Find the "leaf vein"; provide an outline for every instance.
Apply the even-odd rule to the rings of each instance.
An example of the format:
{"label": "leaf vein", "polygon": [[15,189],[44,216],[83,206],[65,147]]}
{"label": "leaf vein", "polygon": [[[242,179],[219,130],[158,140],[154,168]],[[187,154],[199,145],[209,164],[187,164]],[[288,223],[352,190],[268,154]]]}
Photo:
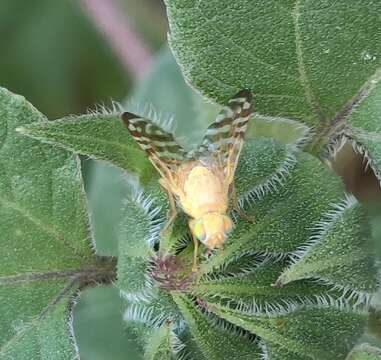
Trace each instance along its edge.
{"label": "leaf vein", "polygon": [[299,19],[301,14],[300,13],[300,0],[297,0],[295,4],[294,9],[292,14],[294,23],[295,39],[296,53],[298,64],[298,69],[300,77],[300,81],[304,90],[306,100],[311,108],[316,114],[321,121],[325,121],[325,118],[322,112],[319,104],[314,94],[306,71],[303,54],[303,45]]}
{"label": "leaf vein", "polygon": [[343,107],[339,112],[332,120],[332,125],[339,123],[346,120],[356,109],[359,104],[373,91],[376,86],[381,80],[381,68],[380,66],[371,77],[367,79],[365,83],[363,84],[359,90]]}

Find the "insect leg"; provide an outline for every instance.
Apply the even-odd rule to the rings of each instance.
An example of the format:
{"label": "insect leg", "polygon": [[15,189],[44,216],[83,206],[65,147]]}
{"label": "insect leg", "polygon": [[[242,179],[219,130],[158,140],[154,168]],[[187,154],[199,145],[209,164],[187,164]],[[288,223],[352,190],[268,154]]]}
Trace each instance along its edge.
{"label": "insect leg", "polygon": [[232,200],[233,209],[237,212],[240,217],[250,223],[255,223],[254,219],[246,214],[240,207],[238,202],[238,198],[234,182],[234,180],[231,185],[231,202]]}
{"label": "insect leg", "polygon": [[168,219],[161,231],[161,234],[165,233],[172,224],[177,216],[177,212],[175,199],[171,190],[171,187],[165,179],[161,178],[159,181],[160,184],[165,191],[167,193],[170,205],[170,209],[168,215]]}

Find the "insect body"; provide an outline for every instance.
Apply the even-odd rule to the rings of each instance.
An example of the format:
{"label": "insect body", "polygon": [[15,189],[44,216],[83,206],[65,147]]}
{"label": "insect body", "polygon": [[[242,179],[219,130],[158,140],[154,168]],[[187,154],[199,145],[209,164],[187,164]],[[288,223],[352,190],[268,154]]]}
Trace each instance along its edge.
{"label": "insect body", "polygon": [[177,215],[176,202],[190,218],[189,225],[195,243],[194,266],[196,261],[198,240],[211,249],[222,246],[233,225],[232,221],[227,214],[229,202],[231,198],[235,199],[234,176],[242,146],[247,123],[252,113],[251,94],[249,90],[241,90],[230,100],[207,130],[200,146],[195,151],[187,152],[178,144],[170,133],[166,132],[150,121],[127,112],[123,113],[122,118],[128,130],[140,146],[147,154],[150,160],[161,176],[159,182],[168,194],[171,207],[171,212],[165,228],[169,226]]}
{"label": "insect body", "polygon": [[228,196],[229,186],[225,180],[222,169],[215,167],[211,164],[201,162],[198,160],[186,163],[179,168],[178,175],[178,187],[180,191],[175,193],[183,210],[191,217],[189,224],[193,234],[209,248],[213,248],[221,246],[224,242],[225,236],[232,228],[232,223],[230,219],[226,214],[229,200]]}

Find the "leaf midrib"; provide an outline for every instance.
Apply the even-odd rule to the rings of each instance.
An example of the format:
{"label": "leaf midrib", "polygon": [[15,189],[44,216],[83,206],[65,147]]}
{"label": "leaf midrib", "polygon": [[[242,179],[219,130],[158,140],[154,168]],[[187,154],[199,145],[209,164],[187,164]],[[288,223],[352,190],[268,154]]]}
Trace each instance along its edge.
{"label": "leaf midrib", "polygon": [[296,0],[292,13],[293,23],[294,21],[295,45],[296,54],[298,65],[298,69],[300,77],[300,82],[303,88],[305,98],[311,109],[317,116],[322,122],[326,121],[319,104],[312,89],[307,73],[304,62],[303,51],[303,45],[301,33],[299,24],[300,12],[300,0]]}

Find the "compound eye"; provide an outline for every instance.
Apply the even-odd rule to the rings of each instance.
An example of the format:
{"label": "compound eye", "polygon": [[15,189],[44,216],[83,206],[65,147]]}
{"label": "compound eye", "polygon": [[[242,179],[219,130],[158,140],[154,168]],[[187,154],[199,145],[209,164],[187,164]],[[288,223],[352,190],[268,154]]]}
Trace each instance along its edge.
{"label": "compound eye", "polygon": [[204,242],[206,239],[206,233],[204,227],[202,219],[198,220],[194,223],[193,230],[194,234],[200,241]]}

